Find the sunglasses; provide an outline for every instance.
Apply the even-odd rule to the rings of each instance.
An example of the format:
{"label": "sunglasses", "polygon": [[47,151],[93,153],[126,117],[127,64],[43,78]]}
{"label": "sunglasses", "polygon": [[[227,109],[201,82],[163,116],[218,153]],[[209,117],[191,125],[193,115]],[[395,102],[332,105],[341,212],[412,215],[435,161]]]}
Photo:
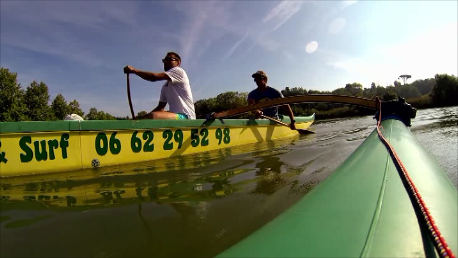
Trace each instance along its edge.
{"label": "sunglasses", "polygon": [[255,77],[254,80],[255,81],[261,80],[266,78],[264,77]]}
{"label": "sunglasses", "polygon": [[168,57],[163,59],[162,58],[162,62],[171,61],[178,61],[178,59],[172,57]]}

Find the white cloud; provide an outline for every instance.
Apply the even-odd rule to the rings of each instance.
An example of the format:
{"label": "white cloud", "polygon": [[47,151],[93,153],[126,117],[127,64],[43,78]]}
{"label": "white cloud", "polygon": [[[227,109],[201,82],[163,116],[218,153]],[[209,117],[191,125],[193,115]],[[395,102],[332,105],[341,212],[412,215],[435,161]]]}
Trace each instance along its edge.
{"label": "white cloud", "polygon": [[329,62],[327,64],[336,68],[342,69],[347,71],[350,72],[359,72],[366,73],[371,71],[373,67],[378,63],[376,62],[371,62],[362,58],[350,58],[348,59]]}
{"label": "white cloud", "polygon": [[318,48],[318,43],[315,41],[311,41],[313,42],[308,43],[305,48],[305,49],[307,53],[311,53],[315,52]]}
{"label": "white cloud", "polygon": [[342,1],[340,7],[341,11],[342,10],[346,8],[357,3],[359,1],[355,0],[345,0],[347,1]]}
{"label": "white cloud", "polygon": [[336,34],[342,30],[345,26],[346,24],[346,20],[343,18],[337,18],[330,23],[328,27],[328,32],[331,34]]}
{"label": "white cloud", "polygon": [[[357,3],[357,1],[329,1],[334,4],[330,5],[332,6],[322,6],[321,9],[322,9],[324,13],[321,17],[321,22],[324,23],[333,18],[343,11],[345,9]],[[327,3],[329,2],[324,1],[322,2]]]}
{"label": "white cloud", "polygon": [[395,45],[378,47],[370,50],[369,54],[361,57],[345,58],[335,58],[326,64],[336,68],[346,70],[347,72],[372,78],[372,80],[378,80],[391,83],[401,74],[406,73],[412,75],[413,79],[431,78],[437,73],[442,73],[457,74],[458,69],[457,36],[456,32],[458,29],[457,21],[444,26],[422,34],[407,41]]}
{"label": "white cloud", "polygon": [[32,25],[37,22],[40,25],[56,23],[62,23],[93,28],[99,28],[114,20],[130,24],[134,24],[135,22],[138,8],[136,2],[124,2],[120,1],[110,2],[105,2],[67,1],[33,1],[29,2],[15,1],[6,1],[2,3],[2,18]]}
{"label": "white cloud", "polygon": [[226,60],[236,52],[241,49],[241,45],[249,41],[248,47],[244,48],[243,52],[247,53],[256,47],[260,47],[267,51],[277,51],[281,46],[281,42],[271,36],[271,32],[278,29],[297,13],[300,11],[303,2],[299,1],[283,1],[271,8],[260,22],[257,17],[252,15],[251,10],[247,9],[241,12],[236,12],[232,10],[233,7],[238,8],[237,1],[178,1],[164,4],[178,11],[183,12],[185,19],[183,26],[182,33],[174,40],[178,40],[183,58],[195,62],[199,62],[198,58],[216,41],[229,34],[239,39],[223,56],[222,61]]}
{"label": "white cloud", "polygon": [[90,33],[97,32],[108,34],[112,31],[107,27],[114,21],[118,21],[122,24],[134,25],[136,20],[137,8],[137,3],[115,2],[88,2],[76,1],[70,2],[48,1],[35,1],[29,2],[17,1],[2,2],[2,8],[1,12],[2,20],[2,24],[11,24],[7,26],[2,26],[2,44],[50,55],[69,60],[85,65],[97,66],[103,65],[97,48],[97,44],[93,44],[92,38],[81,37],[77,30],[85,31]]}
{"label": "white cloud", "polygon": [[260,46],[267,51],[276,51],[281,47],[280,43],[271,38],[269,38],[269,34],[265,31],[260,31],[262,32],[258,32],[258,34],[254,34],[250,35],[253,41],[252,45],[250,47],[246,48],[243,54],[241,55],[244,55],[250,52],[254,47],[259,46]]}
{"label": "white cloud", "polygon": [[[2,44],[3,44],[17,48],[21,48],[37,52],[51,55],[70,60],[86,65],[97,66],[101,65],[101,60],[90,52],[88,49],[89,45],[84,42],[67,31],[61,30],[56,28],[52,33],[44,33],[39,30],[17,30],[12,34],[5,33],[2,37]],[[47,37],[40,36],[40,34],[47,34]]]}
{"label": "white cloud", "polygon": [[321,48],[316,51],[323,54],[330,60],[344,60],[348,58],[348,57],[345,53],[341,53],[334,51],[329,50],[322,47],[319,47]]}
{"label": "white cloud", "polygon": [[226,54],[223,58],[223,60],[225,60],[231,56],[234,52],[241,44],[242,43],[246,40],[249,34],[247,31],[246,33],[241,39],[236,42]]}
{"label": "white cloud", "polygon": [[102,12],[108,17],[113,20],[116,20],[120,22],[125,24],[136,25],[136,20],[138,13],[138,6],[135,2],[131,1],[124,1],[108,2],[107,3],[103,3],[103,7]]}
{"label": "white cloud", "polygon": [[287,1],[285,0],[270,10],[270,12],[266,15],[262,21],[266,23],[270,21],[274,21],[273,30],[277,30],[280,27],[291,18],[299,11],[300,11],[302,5],[302,1]]}
{"label": "white cloud", "polygon": [[289,60],[293,60],[294,58],[293,54],[290,53],[286,51],[284,51],[285,57]]}
{"label": "white cloud", "polygon": [[184,20],[182,23],[181,33],[179,30],[176,39],[180,47],[180,51],[179,51],[184,59],[188,60],[191,65],[199,62],[199,57],[206,52],[209,47],[217,40],[224,36],[227,32],[235,32],[236,28],[230,25],[232,17],[230,10],[234,3],[227,1],[170,1],[165,3],[166,7],[170,8],[170,7],[182,13]]}

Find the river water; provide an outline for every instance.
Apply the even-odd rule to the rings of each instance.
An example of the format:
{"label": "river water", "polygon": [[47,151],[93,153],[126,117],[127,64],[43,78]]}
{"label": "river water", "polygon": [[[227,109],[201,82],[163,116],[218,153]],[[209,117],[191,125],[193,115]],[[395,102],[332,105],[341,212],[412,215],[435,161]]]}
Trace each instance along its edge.
{"label": "river water", "polygon": [[[316,122],[311,128],[316,134],[298,136],[273,142],[267,142],[210,153],[168,160],[164,163],[148,164],[143,166],[163,166],[165,172],[69,179],[31,179],[11,184],[2,183],[0,251],[1,257],[205,257],[215,255],[267,223],[293,204],[324,179],[354,151],[375,128],[376,122],[372,116],[347,119],[340,119]],[[458,107],[419,110],[412,124],[411,130],[423,146],[438,162],[456,186],[458,175]],[[174,163],[189,164],[187,169],[174,169]],[[15,201],[8,198],[16,194],[28,200]]]}

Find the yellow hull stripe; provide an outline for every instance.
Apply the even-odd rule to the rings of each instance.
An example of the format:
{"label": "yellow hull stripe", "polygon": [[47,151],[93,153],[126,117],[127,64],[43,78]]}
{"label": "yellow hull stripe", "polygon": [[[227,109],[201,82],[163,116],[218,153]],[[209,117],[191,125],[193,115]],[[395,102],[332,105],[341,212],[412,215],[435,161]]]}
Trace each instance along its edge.
{"label": "yellow hull stripe", "polygon": [[[140,162],[221,149],[229,147],[281,138],[299,134],[285,126],[275,125],[251,126],[238,127],[221,125],[216,127],[161,128],[134,130],[74,131],[64,131],[21,133],[6,133],[0,134],[0,177],[51,173],[97,167],[102,167]],[[308,129],[313,121],[298,123],[297,128]]]}

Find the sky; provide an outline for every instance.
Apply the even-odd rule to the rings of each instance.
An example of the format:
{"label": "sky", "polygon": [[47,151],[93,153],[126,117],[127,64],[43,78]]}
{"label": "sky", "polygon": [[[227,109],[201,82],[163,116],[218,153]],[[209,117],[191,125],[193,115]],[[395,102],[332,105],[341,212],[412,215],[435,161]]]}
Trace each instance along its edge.
{"label": "sky", "polygon": [[[59,92],[68,101],[76,99],[86,114],[92,106],[116,116],[130,116],[123,66],[130,65],[141,70],[163,72],[162,59],[169,50],[180,54],[183,68],[187,73],[190,80],[194,101],[213,97],[228,91],[249,92],[257,87],[250,75],[258,70],[264,70],[269,78],[268,85],[279,90],[295,87],[324,91],[344,87],[348,83],[358,82],[368,88],[372,82],[385,86],[392,84],[402,74],[409,74],[413,77],[407,82],[434,77],[438,73],[458,74],[457,36],[458,28],[457,23],[458,1],[307,1],[121,1],[55,1],[25,1],[1,0],[0,5],[0,65],[18,74],[18,81],[24,89],[34,80],[46,82],[52,101]],[[148,82],[132,74],[130,79],[133,107],[135,112],[152,110],[157,104],[163,82]]]}

